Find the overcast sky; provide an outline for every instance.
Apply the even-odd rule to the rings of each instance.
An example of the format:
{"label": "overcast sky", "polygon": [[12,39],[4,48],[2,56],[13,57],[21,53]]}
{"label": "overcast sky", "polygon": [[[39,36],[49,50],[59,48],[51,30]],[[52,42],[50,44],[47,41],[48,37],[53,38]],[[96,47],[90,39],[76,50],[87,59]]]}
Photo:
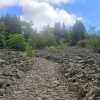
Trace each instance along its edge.
{"label": "overcast sky", "polygon": [[87,27],[92,26],[96,26],[98,29],[100,26],[100,20],[99,22],[100,16],[100,0],[0,0],[0,15],[9,14],[16,14],[17,16],[21,16],[21,19],[24,20],[28,21],[32,21],[35,27],[41,28],[45,25],[46,25],[50,24],[48,25],[52,26],[57,22],[65,23],[66,26],[70,26],[74,24],[77,19],[80,20],[82,20],[86,26]]}

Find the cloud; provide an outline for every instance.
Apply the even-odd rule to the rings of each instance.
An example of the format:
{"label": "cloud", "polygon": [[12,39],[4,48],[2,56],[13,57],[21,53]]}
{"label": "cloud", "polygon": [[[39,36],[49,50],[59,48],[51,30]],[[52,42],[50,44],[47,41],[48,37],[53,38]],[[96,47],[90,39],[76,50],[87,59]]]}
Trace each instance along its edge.
{"label": "cloud", "polygon": [[[54,7],[50,4],[46,2],[40,2],[36,0],[32,1],[34,0],[26,0],[26,3],[25,1],[24,3],[25,0],[24,0],[20,2],[21,7],[22,5],[24,16],[22,18],[25,20],[29,20],[33,22],[34,23],[34,27],[41,29],[42,27],[47,25],[54,26],[54,24],[58,22],[63,23],[67,26],[70,26],[74,24],[77,19],[83,19],[80,17],[78,17],[73,14],[68,13],[68,12],[63,9],[56,8]],[[51,0],[46,0],[49,1]],[[40,0],[41,1],[43,0]],[[60,3],[60,0],[59,1]]]}
{"label": "cloud", "polygon": [[[27,0],[4,0],[0,0],[0,8],[12,6],[19,4],[21,2],[27,2]],[[33,1],[40,2],[45,2],[55,4],[68,3],[72,2],[74,0],[28,0],[30,2],[31,1],[35,2]]]}
{"label": "cloud", "polygon": [[0,0],[0,8],[9,7],[9,6],[13,6],[17,4],[18,4],[19,0]]}
{"label": "cloud", "polygon": [[[67,26],[70,26],[74,24],[77,19],[82,19],[81,17],[77,17],[76,15],[68,13],[68,12],[63,9],[55,8],[52,4],[52,3],[55,4],[67,3],[73,1],[71,0],[8,0],[9,2],[8,4],[10,5],[8,6],[17,5],[21,6],[23,11],[23,15],[21,16],[22,20],[30,21],[33,22],[35,28],[39,29],[38,30],[43,28],[43,27],[47,25],[54,26],[54,24],[58,22],[63,23]],[[4,1],[2,4],[4,5]],[[0,2],[1,3],[2,0]]]}
{"label": "cloud", "polygon": [[45,2],[55,4],[68,3],[72,2],[74,0],[34,0],[40,2]]}

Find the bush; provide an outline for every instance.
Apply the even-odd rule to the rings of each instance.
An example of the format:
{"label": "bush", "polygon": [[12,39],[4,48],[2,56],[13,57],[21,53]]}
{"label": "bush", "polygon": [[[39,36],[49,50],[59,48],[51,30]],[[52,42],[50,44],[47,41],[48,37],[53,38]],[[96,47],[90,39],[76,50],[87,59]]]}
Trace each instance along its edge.
{"label": "bush", "polygon": [[4,36],[0,34],[0,48],[2,48],[6,47],[6,43],[5,36]]}
{"label": "bush", "polygon": [[88,47],[96,49],[96,48],[100,48],[100,38],[96,37],[90,37],[88,40]]}
{"label": "bush", "polygon": [[10,35],[9,39],[7,40],[7,44],[8,48],[17,50],[22,51],[24,51],[26,48],[26,43],[24,37],[20,34],[12,34],[14,35]]}
{"label": "bush", "polygon": [[67,44],[62,43],[56,46],[52,46],[48,47],[48,49],[49,51],[54,53],[55,52],[60,52],[66,48],[67,46]]}
{"label": "bush", "polygon": [[98,52],[99,54],[100,52],[100,37],[90,37],[88,40],[88,47],[94,49],[94,51]]}
{"label": "bush", "polygon": [[35,36],[31,37],[33,39],[29,39],[29,42],[32,44],[33,48],[39,49],[47,47],[56,45],[57,44],[56,41],[55,36],[51,33],[40,33],[42,34],[33,35]]}
{"label": "bush", "polygon": [[84,48],[87,47],[88,43],[88,41],[86,40],[80,40],[77,45],[80,47]]}
{"label": "bush", "polygon": [[31,57],[33,54],[32,50],[32,46],[27,43],[26,46],[25,51],[26,55]]}
{"label": "bush", "polygon": [[98,37],[92,37],[92,36],[84,40],[80,40],[78,43],[78,46],[82,47],[86,47],[94,49],[100,49],[100,38]]}

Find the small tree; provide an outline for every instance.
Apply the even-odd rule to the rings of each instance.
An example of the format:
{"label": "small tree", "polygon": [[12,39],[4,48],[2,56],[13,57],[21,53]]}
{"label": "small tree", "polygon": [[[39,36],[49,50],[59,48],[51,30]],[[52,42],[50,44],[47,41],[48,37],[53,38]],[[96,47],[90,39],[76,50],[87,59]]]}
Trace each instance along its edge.
{"label": "small tree", "polygon": [[32,55],[33,57],[33,51],[32,46],[28,43],[26,43],[26,46],[25,51],[26,55],[31,57]]}
{"label": "small tree", "polygon": [[7,39],[7,44],[8,48],[17,50],[24,51],[26,47],[26,44],[25,40],[21,34],[12,34],[14,35],[10,35],[8,41]]}
{"label": "small tree", "polygon": [[80,40],[77,44],[79,47],[86,48],[88,44],[88,40]]}
{"label": "small tree", "polygon": [[99,48],[100,50],[100,37],[90,37],[88,40],[88,47],[94,48],[95,49]]}
{"label": "small tree", "polygon": [[5,37],[4,35],[0,34],[0,48],[4,48],[6,46],[6,42]]}
{"label": "small tree", "polygon": [[73,25],[71,35],[71,45],[75,45],[79,42],[78,41],[85,39],[85,35],[86,31],[85,27],[81,21],[75,21],[77,22]]}

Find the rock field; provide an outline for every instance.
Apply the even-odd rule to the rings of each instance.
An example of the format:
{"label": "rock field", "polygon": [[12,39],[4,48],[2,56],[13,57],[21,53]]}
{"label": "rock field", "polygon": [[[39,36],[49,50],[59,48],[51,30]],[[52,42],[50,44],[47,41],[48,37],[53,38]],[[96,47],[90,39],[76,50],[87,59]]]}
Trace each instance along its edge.
{"label": "rock field", "polygon": [[[64,79],[66,82],[66,84],[68,88],[68,93],[72,93],[72,97],[75,94],[77,99],[74,98],[72,99],[71,100],[100,100],[100,54],[98,53],[94,53],[93,50],[91,50],[83,48],[71,47],[69,47],[58,53],[57,52],[53,53],[54,52],[48,52],[48,50],[46,49],[39,51],[37,55],[37,56],[41,55],[40,56],[45,58],[54,62],[56,62],[62,65],[62,71],[61,69],[62,75],[63,77],[64,75]],[[71,99],[63,99],[65,100],[69,100]]]}
{"label": "rock field", "polygon": [[25,57],[23,53],[9,50],[3,49],[0,50],[0,100],[100,100],[100,54],[96,53],[95,54],[92,50],[86,49],[82,49],[74,47],[68,47],[62,51],[58,53],[59,52],[51,52],[46,49],[40,50],[37,52],[36,57]]}

